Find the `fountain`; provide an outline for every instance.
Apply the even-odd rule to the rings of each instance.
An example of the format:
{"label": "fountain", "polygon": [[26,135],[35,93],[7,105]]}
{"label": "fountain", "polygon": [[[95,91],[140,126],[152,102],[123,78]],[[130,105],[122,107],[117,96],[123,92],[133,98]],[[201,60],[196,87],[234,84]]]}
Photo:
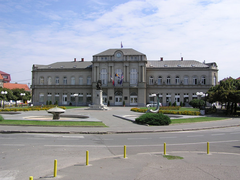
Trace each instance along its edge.
{"label": "fountain", "polygon": [[59,120],[60,118],[60,114],[65,112],[65,110],[57,107],[57,106],[53,108],[52,108],[46,111],[49,113],[53,114],[53,120]]}

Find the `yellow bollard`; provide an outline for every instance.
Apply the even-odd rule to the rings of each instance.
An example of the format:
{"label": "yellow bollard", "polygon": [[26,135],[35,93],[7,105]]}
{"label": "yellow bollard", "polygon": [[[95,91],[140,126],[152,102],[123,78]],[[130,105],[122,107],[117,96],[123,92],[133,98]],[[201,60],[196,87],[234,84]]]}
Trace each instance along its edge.
{"label": "yellow bollard", "polygon": [[209,154],[209,142],[207,142],[207,154]]}
{"label": "yellow bollard", "polygon": [[33,180],[33,176],[31,176],[30,175],[29,180]]}
{"label": "yellow bollard", "polygon": [[86,151],[86,166],[90,165],[89,164],[89,151]]}
{"label": "yellow bollard", "polygon": [[164,143],[164,155],[166,155],[166,143]]}
{"label": "yellow bollard", "polygon": [[124,158],[126,158],[126,145],[124,145]]}
{"label": "yellow bollard", "polygon": [[54,162],[54,177],[58,176],[57,175],[57,159],[55,159]]}

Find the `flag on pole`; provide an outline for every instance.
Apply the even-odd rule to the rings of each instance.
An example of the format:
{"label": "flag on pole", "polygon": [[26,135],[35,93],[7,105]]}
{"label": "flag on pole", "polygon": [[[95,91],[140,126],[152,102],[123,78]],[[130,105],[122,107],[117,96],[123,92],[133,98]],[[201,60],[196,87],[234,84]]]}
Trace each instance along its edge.
{"label": "flag on pole", "polygon": [[123,82],[123,79],[124,77],[122,72],[121,81],[120,79],[120,84],[124,83]]}
{"label": "flag on pole", "polygon": [[122,41],[121,43],[121,48],[123,48]]}

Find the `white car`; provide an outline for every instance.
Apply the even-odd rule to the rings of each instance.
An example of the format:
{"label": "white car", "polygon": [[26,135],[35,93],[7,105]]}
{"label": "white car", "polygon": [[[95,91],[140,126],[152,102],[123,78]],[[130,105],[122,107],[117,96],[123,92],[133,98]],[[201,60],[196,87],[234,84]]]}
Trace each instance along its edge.
{"label": "white car", "polygon": [[[157,103],[150,103],[152,104],[147,104],[147,107],[157,107]],[[163,106],[162,105],[159,101],[159,107]]]}

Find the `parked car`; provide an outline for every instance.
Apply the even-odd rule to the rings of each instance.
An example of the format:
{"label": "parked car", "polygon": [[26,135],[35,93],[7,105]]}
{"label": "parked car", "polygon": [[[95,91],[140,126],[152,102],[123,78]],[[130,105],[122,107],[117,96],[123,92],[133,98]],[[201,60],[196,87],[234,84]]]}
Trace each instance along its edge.
{"label": "parked car", "polygon": [[[149,103],[151,104],[147,104],[147,107],[157,107],[157,103]],[[159,105],[161,108],[162,105],[159,101]]]}

